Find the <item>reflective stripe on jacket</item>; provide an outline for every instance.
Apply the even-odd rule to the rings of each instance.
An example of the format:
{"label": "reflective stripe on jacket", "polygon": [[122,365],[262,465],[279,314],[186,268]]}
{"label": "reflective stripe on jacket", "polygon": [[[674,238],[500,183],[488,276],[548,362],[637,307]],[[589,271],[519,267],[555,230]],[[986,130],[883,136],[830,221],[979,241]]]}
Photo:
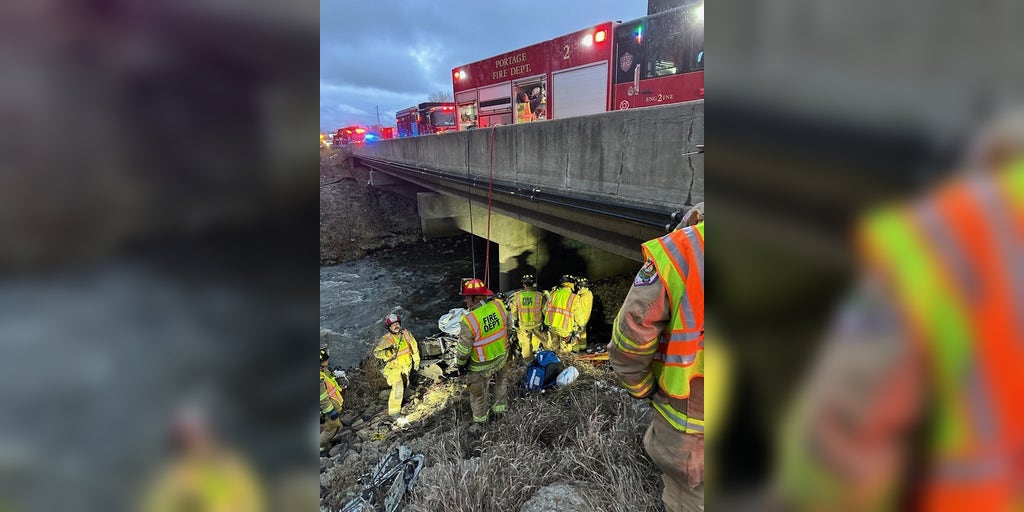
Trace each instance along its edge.
{"label": "reflective stripe on jacket", "polygon": [[684,399],[690,397],[690,381],[704,376],[704,223],[698,225],[675,231],[660,238],[646,242],[642,248],[644,255],[653,262],[657,269],[658,276],[668,293],[672,317],[661,334],[652,364],[653,375],[663,393],[673,398]]}
{"label": "reflective stripe on jacket", "polygon": [[320,395],[320,407],[321,413],[326,414],[336,410],[340,413],[343,405],[343,398],[340,387],[333,375],[328,372],[321,370],[320,373],[321,390]]}
{"label": "reflective stripe on jacket", "polygon": [[383,372],[397,371],[408,372],[419,359],[418,347],[412,334],[406,329],[402,329],[398,335],[389,332],[382,336],[381,341],[374,351],[374,355],[385,362]]}
{"label": "reflective stripe on jacket", "polygon": [[[503,361],[506,352],[507,342],[507,314],[502,303],[497,300],[487,300],[474,307],[461,321],[460,343],[457,347],[457,364],[461,365],[469,361],[471,371],[480,371],[488,369],[499,363],[499,359]],[[463,343],[462,339],[471,340],[471,343]]]}
{"label": "reflective stripe on jacket", "polygon": [[560,287],[552,293],[545,312],[545,319],[544,323],[549,326],[552,331],[561,336],[568,336],[575,327],[574,322],[574,311],[576,296],[573,292],[571,283]]}
{"label": "reflective stripe on jacket", "polygon": [[917,490],[921,510],[1016,510],[1024,507],[1023,478],[1019,455],[1024,447],[1024,382],[1019,378],[1024,359],[1021,342],[1024,338],[1024,270],[1024,159],[997,177],[987,176],[946,187],[915,208],[887,209],[869,218],[859,234],[870,267],[879,269],[889,280],[894,297],[909,327],[912,340],[918,344],[928,360],[933,408],[926,447],[929,466]]}
{"label": "reflective stripe on jacket", "polygon": [[525,329],[531,329],[539,326],[542,322],[541,313],[541,308],[543,300],[543,295],[540,291],[533,289],[523,289],[517,293],[514,300],[514,304],[520,328]]}

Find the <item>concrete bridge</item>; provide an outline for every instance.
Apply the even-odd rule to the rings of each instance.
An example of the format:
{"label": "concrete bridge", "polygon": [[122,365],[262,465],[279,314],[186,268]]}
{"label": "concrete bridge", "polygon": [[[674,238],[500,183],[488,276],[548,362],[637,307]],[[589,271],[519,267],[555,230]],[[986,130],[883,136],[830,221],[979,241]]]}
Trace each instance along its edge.
{"label": "concrete bridge", "polygon": [[697,148],[704,143],[704,101],[445,134],[375,142],[353,149],[356,164],[371,168],[371,185],[398,188],[410,183],[418,186],[417,201],[425,238],[448,235],[459,229],[486,238],[490,211],[490,240],[497,243],[502,290],[516,286],[512,270],[526,263],[537,269],[546,265],[549,250],[543,242],[548,231],[587,244],[586,271],[591,279],[634,268],[641,259],[640,243],[664,234],[675,213],[704,200],[704,155]]}

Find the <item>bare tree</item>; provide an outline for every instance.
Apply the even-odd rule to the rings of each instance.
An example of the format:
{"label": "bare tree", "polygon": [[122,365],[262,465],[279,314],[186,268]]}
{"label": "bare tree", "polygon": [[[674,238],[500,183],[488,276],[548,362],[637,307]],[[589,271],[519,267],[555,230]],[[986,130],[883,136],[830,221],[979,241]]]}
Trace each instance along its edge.
{"label": "bare tree", "polygon": [[452,92],[447,90],[436,90],[430,94],[428,98],[430,102],[449,102],[453,101]]}

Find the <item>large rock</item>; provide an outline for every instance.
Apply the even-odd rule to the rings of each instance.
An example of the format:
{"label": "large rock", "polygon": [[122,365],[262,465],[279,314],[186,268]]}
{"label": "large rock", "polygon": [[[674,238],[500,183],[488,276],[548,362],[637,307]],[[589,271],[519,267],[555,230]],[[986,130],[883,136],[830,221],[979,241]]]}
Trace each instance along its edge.
{"label": "large rock", "polygon": [[343,442],[338,444],[337,444],[331,448],[329,452],[329,456],[334,457],[344,452],[347,448],[347,443]]}
{"label": "large rock", "polygon": [[573,486],[562,483],[556,483],[540,489],[526,502],[520,507],[519,512],[547,512],[551,511],[568,512],[590,512],[594,507],[589,507],[584,499]]}
{"label": "large rock", "polygon": [[345,426],[351,426],[359,417],[357,413],[353,412],[349,412],[349,413],[342,415],[340,419],[341,423]]}

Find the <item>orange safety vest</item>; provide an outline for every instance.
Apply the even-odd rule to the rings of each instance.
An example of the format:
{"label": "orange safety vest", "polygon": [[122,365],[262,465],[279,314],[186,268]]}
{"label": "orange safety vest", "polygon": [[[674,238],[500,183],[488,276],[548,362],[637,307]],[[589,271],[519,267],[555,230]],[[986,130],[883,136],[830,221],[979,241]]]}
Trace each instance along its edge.
{"label": "orange safety vest", "polygon": [[325,391],[320,396],[320,400],[322,401],[326,398],[331,397],[331,404],[325,409],[320,412],[327,414],[333,411],[337,407],[340,413],[341,406],[343,403],[343,399],[340,386],[337,383],[335,378],[323,371],[320,371],[320,380],[325,383]]}
{"label": "orange safety vest", "polygon": [[669,297],[672,316],[661,335],[652,363],[652,372],[662,392],[675,399],[687,399],[690,395],[690,382],[697,378],[703,378],[704,370],[704,222],[644,243],[642,247],[643,255],[655,264],[659,277]]}
{"label": "orange safety vest", "polygon": [[397,336],[390,332],[389,332],[383,336],[390,341],[397,350],[394,360],[395,364],[405,364],[407,357],[411,362],[411,345],[405,337],[405,332],[404,328]]}
{"label": "orange safety vest", "polygon": [[531,329],[537,327],[541,322],[541,303],[542,295],[540,291],[525,289],[517,293],[516,297],[518,317],[521,329]]}
{"label": "orange safety vest", "polygon": [[501,307],[497,301],[489,300],[477,307],[464,316],[462,321],[463,327],[468,328],[474,339],[472,350],[469,355],[472,362],[477,366],[494,361],[505,354],[506,350],[507,332],[506,328],[507,318],[503,307]]}
{"label": "orange safety vest", "polygon": [[572,285],[560,287],[552,293],[545,314],[545,323],[556,331],[556,333],[563,336],[568,335],[571,331],[572,323],[574,318],[573,313],[573,305],[577,296],[572,291]]}
{"label": "orange safety vest", "polygon": [[517,122],[521,123],[526,122],[530,122],[535,120],[536,116],[531,112],[529,102],[519,103],[517,107]]}
{"label": "orange safety vest", "polygon": [[894,297],[909,325],[911,337],[918,343],[928,362],[935,408],[928,441],[928,466],[917,495],[919,508],[927,511],[980,510],[1020,510],[1024,505],[1024,381],[1019,377],[1024,364],[1024,185],[1024,160],[1020,160],[1007,172],[944,188],[929,200],[913,208],[885,210],[869,218],[859,234],[868,262],[891,281]]}

